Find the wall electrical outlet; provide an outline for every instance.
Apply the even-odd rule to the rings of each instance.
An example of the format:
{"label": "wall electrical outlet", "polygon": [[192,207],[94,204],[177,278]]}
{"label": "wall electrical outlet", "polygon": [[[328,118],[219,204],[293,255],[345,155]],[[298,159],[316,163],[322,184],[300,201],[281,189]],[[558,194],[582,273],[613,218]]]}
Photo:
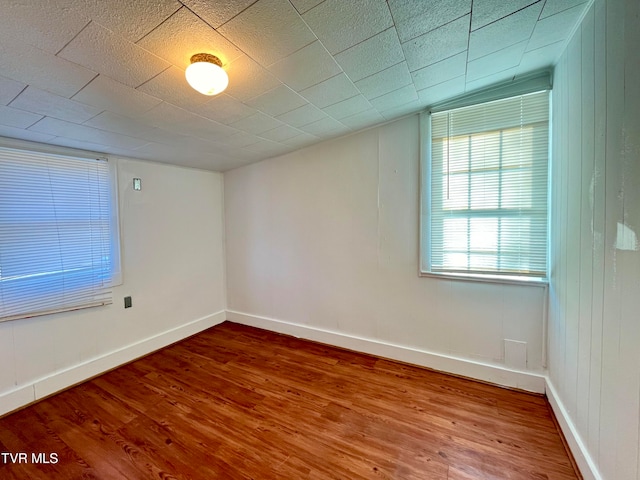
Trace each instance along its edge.
{"label": "wall electrical outlet", "polygon": [[126,296],[128,297],[124,297],[124,308],[131,308],[132,306],[132,297],[130,296]]}

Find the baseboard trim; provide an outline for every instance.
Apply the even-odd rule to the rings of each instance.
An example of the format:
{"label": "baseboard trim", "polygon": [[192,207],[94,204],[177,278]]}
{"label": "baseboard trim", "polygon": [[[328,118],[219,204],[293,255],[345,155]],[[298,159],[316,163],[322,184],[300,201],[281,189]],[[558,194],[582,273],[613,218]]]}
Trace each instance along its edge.
{"label": "baseboard trim", "polygon": [[0,416],[21,408],[46,397],[146,355],[225,321],[227,313],[223,310],[192,321],[113,351],[66,369],[59,371],[13,390],[0,394]]}
{"label": "baseboard trim", "polygon": [[541,394],[545,393],[545,379],[544,375],[531,372],[520,371],[444,354],[421,350],[406,346],[393,344],[373,339],[364,338],[347,334],[245,313],[231,310],[227,310],[227,320],[244,325],[252,326],[344,348],[417,365],[452,374],[467,377],[494,384]]}
{"label": "baseboard trim", "polygon": [[546,395],[550,404],[556,419],[564,436],[570,450],[584,480],[603,480],[599,472],[594,461],[589,453],[585,444],[577,430],[557,392],[551,380],[547,376],[546,381]]}

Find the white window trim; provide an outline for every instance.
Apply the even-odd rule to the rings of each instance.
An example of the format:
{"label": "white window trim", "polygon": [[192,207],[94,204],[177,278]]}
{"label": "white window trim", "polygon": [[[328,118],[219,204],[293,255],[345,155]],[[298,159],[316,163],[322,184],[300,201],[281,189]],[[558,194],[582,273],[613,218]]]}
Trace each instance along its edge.
{"label": "white window trim", "polygon": [[[547,288],[549,281],[550,215],[547,215],[547,274],[545,278],[535,277],[482,274],[473,274],[438,272],[434,272],[421,268],[425,264],[431,267],[431,223],[425,215],[429,216],[431,211],[431,193],[430,189],[431,169],[431,113],[521,95],[543,89],[549,89],[549,108],[552,112],[552,84],[551,71],[543,70],[523,77],[519,81],[500,84],[433,105],[420,114],[419,123],[420,135],[419,186],[418,271],[418,277],[487,283],[533,286]],[[551,201],[551,146],[552,118],[550,114],[549,119],[549,145],[547,191],[549,204]]]}

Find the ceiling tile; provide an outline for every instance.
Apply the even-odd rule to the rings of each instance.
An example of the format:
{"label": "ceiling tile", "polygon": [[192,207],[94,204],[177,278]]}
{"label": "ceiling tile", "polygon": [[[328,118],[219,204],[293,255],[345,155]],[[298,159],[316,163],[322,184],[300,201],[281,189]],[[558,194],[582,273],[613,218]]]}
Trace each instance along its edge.
{"label": "ceiling tile", "polygon": [[334,0],[327,0],[302,15],[304,19],[330,53],[335,54],[345,50],[393,26],[393,22],[386,0],[364,0],[354,1]]}
{"label": "ceiling tile", "polygon": [[243,147],[241,149],[249,152],[253,152],[269,156],[274,156],[283,154],[292,150],[291,146],[265,139],[261,139],[260,141],[254,144]]}
{"label": "ceiling tile", "polygon": [[[193,150],[200,152],[203,152],[208,155],[215,151],[215,152],[226,151],[224,146],[216,140],[209,138],[200,138],[184,135],[176,135],[176,141],[172,141],[171,144],[176,146],[181,147],[185,150],[187,155],[192,155]],[[157,142],[166,144],[168,142]]]}
{"label": "ceiling tile", "polygon": [[302,14],[314,7],[323,2],[325,0],[290,0],[291,2],[299,13]]}
{"label": "ceiling tile", "polygon": [[56,137],[54,135],[46,134],[41,133],[14,127],[0,125],[0,136],[15,139],[25,140],[44,143],[48,143]]}
{"label": "ceiling tile", "polygon": [[534,28],[542,7],[542,2],[537,3],[504,18],[472,32],[469,41],[469,61],[476,59],[502,49],[510,45],[529,39]]}
{"label": "ceiling tile", "polygon": [[[251,160],[242,158],[239,156],[225,156],[221,158],[217,158],[215,161],[215,168],[207,168],[207,169],[216,171],[220,172],[224,172],[232,169],[241,167],[255,162],[256,161],[260,160],[260,158],[257,154],[253,154],[258,160]],[[236,151],[233,151],[234,155],[236,154]]]}
{"label": "ceiling tile", "polygon": [[471,12],[471,0],[389,0],[389,4],[398,33],[401,41],[404,42],[417,37],[434,29],[450,22]]}
{"label": "ceiling tile", "polygon": [[413,72],[412,75],[414,81],[415,89],[420,90],[441,83],[445,81],[465,74],[467,66],[467,51],[463,52]]}
{"label": "ceiling tile", "polygon": [[148,143],[146,140],[142,140],[127,136],[109,132],[49,117],[46,117],[41,120],[29,128],[29,130],[46,134],[65,137],[76,140],[85,141],[107,146],[108,145],[131,149],[136,148]]}
{"label": "ceiling tile", "polygon": [[267,114],[273,116],[279,115],[295,109],[307,103],[305,99],[285,85],[281,85],[267,92],[244,103]]}
{"label": "ceiling tile", "polygon": [[176,0],[96,0],[86,0],[82,2],[73,2],[81,4],[80,11],[86,11],[94,21],[132,42],[136,42],[163,22],[181,7],[181,3]]}
{"label": "ceiling tile", "polygon": [[561,41],[533,50],[525,52],[521,59],[518,69],[518,73],[520,74],[529,72],[543,68],[551,67],[563,51],[564,41]]}
{"label": "ceiling tile", "polygon": [[19,82],[13,80],[5,77],[0,76],[0,105],[6,105],[18,95],[26,86],[26,84]]}
{"label": "ceiling tile", "polygon": [[143,114],[136,117],[146,122],[150,125],[170,130],[175,127],[182,131],[185,127],[183,126],[192,122],[194,118],[202,118],[184,109],[165,102],[162,102]]}
{"label": "ceiling tile", "polygon": [[270,66],[269,71],[284,83],[294,90],[299,91],[321,82],[341,72],[340,67],[319,41],[315,41]]}
{"label": "ceiling tile", "polygon": [[238,100],[223,93],[212,97],[204,104],[194,109],[193,112],[197,114],[224,124],[229,124],[241,119],[257,113],[255,109],[249,107]]}
{"label": "ceiling tile", "polygon": [[208,141],[223,142],[224,139],[238,132],[236,128],[216,122],[206,118],[195,115],[191,115],[189,120],[181,124],[173,125],[169,130],[186,135],[200,138]]}
{"label": "ceiling tile", "polygon": [[245,132],[258,135],[262,133],[282,125],[282,122],[260,112],[240,120],[229,125]]}
{"label": "ceiling tile", "polygon": [[547,0],[543,8],[540,18],[541,19],[557,14],[565,10],[567,10],[578,5],[582,5],[586,8],[585,4],[587,0]]}
{"label": "ceiling tile", "polygon": [[83,140],[74,139],[58,136],[47,142],[53,145],[87,151],[102,154],[109,154],[126,156],[131,157],[136,155],[136,150],[127,148],[118,147],[114,145],[108,145],[100,144]]}
{"label": "ceiling tile", "polygon": [[390,108],[417,100],[418,96],[414,85],[411,84],[373,99],[371,100],[371,104],[379,111],[385,110]]}
{"label": "ceiling tile", "polygon": [[[558,57],[587,0],[472,0],[110,0],[48,0],[41,2],[9,0],[0,23],[0,134],[105,152],[119,152],[139,158],[206,168],[231,168],[415,112],[447,99],[551,65]],[[223,95],[204,97],[188,88],[183,72],[192,54],[203,51],[219,55],[231,80]]]}
{"label": "ceiling tile", "polygon": [[238,133],[224,139],[225,146],[232,148],[238,148],[253,144],[258,142],[261,139],[255,135],[244,132],[238,132]]}
{"label": "ceiling tile", "polygon": [[412,83],[412,78],[408,68],[407,63],[404,61],[398,64],[356,82],[355,85],[365,97],[369,99],[374,98]]}
{"label": "ceiling tile", "polygon": [[419,113],[420,111],[424,110],[424,103],[420,100],[416,100],[418,101],[411,102],[395,107],[382,111],[381,114],[386,120],[394,119],[411,114]]}
{"label": "ceiling tile", "polygon": [[187,8],[183,7],[158,27],[139,41],[138,45],[146,49],[176,66],[184,70],[190,63],[191,56],[197,53],[210,53],[216,55],[225,66],[243,54],[240,50]]}
{"label": "ceiling tile", "polygon": [[161,99],[153,97],[131,87],[118,82],[104,75],[99,75],[72,98],[80,102],[127,116],[137,116],[146,112],[161,103]]}
{"label": "ceiling tile", "polygon": [[439,102],[453,98],[464,93],[465,91],[465,76],[461,76],[418,91],[418,95],[421,103],[425,106],[429,106]]}
{"label": "ceiling tile", "polygon": [[344,118],[339,121],[345,125],[353,130],[357,130],[369,127],[378,123],[386,121],[385,119],[374,107],[369,109]]}
{"label": "ceiling tile", "polygon": [[540,20],[536,24],[527,47],[527,51],[533,50],[566,39],[571,30],[571,27],[578,21],[584,9],[584,5],[581,4]]}
{"label": "ceiling tile", "polygon": [[266,67],[291,54],[317,39],[288,0],[260,0],[218,29],[223,36],[232,42],[248,55],[262,65]]}
{"label": "ceiling tile", "polygon": [[94,22],[90,24],[57,55],[65,59],[106,75],[124,84],[136,87],[152,78],[170,66],[167,62],[126,40]]}
{"label": "ceiling tile", "polygon": [[528,42],[525,41],[512,45],[506,48],[469,62],[467,66],[467,82],[468,82],[518,66]]}
{"label": "ceiling tile", "polygon": [[328,117],[301,127],[301,129],[310,134],[322,137],[331,136],[342,133],[346,133],[349,129],[342,123],[334,119]]}
{"label": "ceiling tile", "polygon": [[469,27],[470,15],[467,15],[402,44],[410,71],[414,71],[454,55],[462,52],[467,49],[469,32]]}
{"label": "ceiling tile", "polygon": [[72,100],[29,86],[17,97],[10,104],[12,107],[42,115],[52,117],[77,123],[81,123],[93,117],[101,112],[101,109]]}
{"label": "ceiling tile", "polygon": [[27,128],[43,118],[43,116],[25,111],[15,108],[0,105],[0,124],[11,127],[27,129]]}
{"label": "ceiling tile", "polygon": [[182,147],[173,147],[168,145],[155,143],[148,143],[135,151],[135,157],[154,161],[176,165],[182,165],[194,168],[217,170],[228,161],[227,155],[218,155],[214,153],[214,147],[202,151],[194,149],[186,149]]}
{"label": "ceiling tile", "polygon": [[177,106],[187,109],[192,109],[202,105],[212,98],[202,94],[193,89],[186,81],[184,70],[172,65],[170,67],[137,88],[137,90]]}
{"label": "ceiling tile", "polygon": [[465,88],[466,92],[471,92],[476,91],[489,86],[493,86],[499,83],[512,81],[517,73],[517,67],[515,67],[510,69],[504,70],[500,72],[471,81],[467,81]]}
{"label": "ceiling tile", "polygon": [[281,125],[281,126],[271,130],[264,132],[260,134],[261,137],[272,141],[281,142],[299,135],[303,132],[295,128],[291,127],[287,125]]}
{"label": "ceiling tile", "polygon": [[89,22],[89,17],[83,14],[81,9],[77,8],[77,2],[60,0],[55,2],[49,1],[7,1],[2,3],[2,14],[0,18],[0,43],[9,39],[18,40],[32,45],[50,53],[55,54],[77,35]]}
{"label": "ceiling tile", "polygon": [[315,143],[320,140],[319,137],[306,133],[301,134],[292,138],[284,140],[281,142],[296,148],[301,148]]}
{"label": "ceiling tile", "polygon": [[224,68],[229,76],[229,85],[225,93],[232,96],[237,99],[243,101],[257,96],[278,86],[280,83],[274,76],[246,55],[243,55]]}
{"label": "ceiling tile", "polygon": [[544,3],[544,1],[536,0],[511,0],[507,2],[503,0],[474,0],[473,7],[471,25],[471,31],[475,30],[507,16],[537,2]]}
{"label": "ceiling tile", "polygon": [[151,142],[149,143],[162,144],[169,146],[184,149],[184,155],[192,155],[194,150],[200,150],[208,148],[222,148],[220,143],[216,140],[212,138],[205,139],[191,135],[181,134],[173,132],[166,132],[166,139],[162,141]]}
{"label": "ceiling tile", "polygon": [[[96,73],[88,69],[27,44],[16,45],[11,42],[1,41],[0,46],[0,58],[2,62],[2,74],[16,81],[37,87],[70,98],[95,77]],[[29,61],[25,62],[26,57]]]}
{"label": "ceiling tile", "polygon": [[84,125],[103,130],[155,142],[166,143],[171,142],[171,134],[165,130],[149,126],[138,120],[136,120],[111,112],[105,111],[89,120],[84,123]]}
{"label": "ceiling tile", "polygon": [[173,125],[183,123],[189,120],[189,119],[192,114],[184,109],[169,104],[165,102],[160,102],[159,104],[141,115],[135,117],[145,121],[150,125],[157,127],[170,127]]}
{"label": "ceiling tile", "polygon": [[307,124],[312,123],[326,117],[325,113],[314,105],[310,104],[306,104],[306,105],[276,117],[278,120],[295,127],[300,127]]}
{"label": "ceiling tile", "polygon": [[335,56],[336,60],[352,81],[357,81],[374,74],[398,63],[404,60],[404,54],[398,38],[396,30],[392,27],[362,42],[355,45]]}
{"label": "ceiling tile", "polygon": [[358,95],[337,103],[323,109],[323,111],[332,117],[338,120],[371,109],[372,107],[369,101],[363,95]]}
{"label": "ceiling tile", "polygon": [[300,92],[308,100],[320,108],[323,108],[349,98],[358,94],[359,92],[348,77],[344,74],[340,74]]}
{"label": "ceiling tile", "polygon": [[213,2],[210,0],[181,0],[181,2],[194,12],[211,26],[217,28],[230,20],[251,5],[257,0],[217,0]]}

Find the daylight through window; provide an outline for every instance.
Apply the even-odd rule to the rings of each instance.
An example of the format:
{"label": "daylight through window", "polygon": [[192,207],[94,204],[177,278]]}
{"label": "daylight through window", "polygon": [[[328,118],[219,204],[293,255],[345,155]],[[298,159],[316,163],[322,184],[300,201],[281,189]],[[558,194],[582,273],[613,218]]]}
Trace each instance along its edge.
{"label": "daylight through window", "polygon": [[422,272],[439,273],[545,278],[547,265],[548,129],[549,110],[548,91],[536,93],[430,114],[430,144],[423,182],[423,232]]}
{"label": "daylight through window", "polygon": [[110,288],[114,274],[118,272],[117,237],[117,223],[114,219],[113,176],[106,160],[86,159],[6,148],[0,148],[0,320],[25,317],[90,306],[111,303]]}

